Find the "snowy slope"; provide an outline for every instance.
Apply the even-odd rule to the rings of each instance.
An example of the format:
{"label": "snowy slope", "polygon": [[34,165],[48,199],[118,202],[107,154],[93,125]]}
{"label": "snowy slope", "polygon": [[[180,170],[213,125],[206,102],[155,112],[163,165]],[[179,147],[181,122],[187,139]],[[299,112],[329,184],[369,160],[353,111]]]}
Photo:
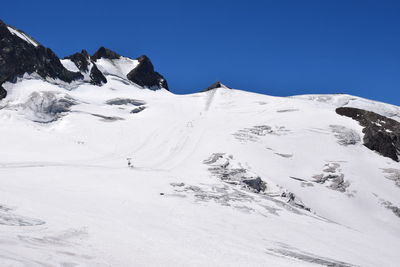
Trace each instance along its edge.
{"label": "snowy slope", "polygon": [[[362,146],[362,128],[357,121],[336,114],[335,108],[339,106],[361,107],[400,120],[399,107],[345,95],[275,97],[224,88],[188,95],[175,95],[165,90],[154,91],[141,89],[123,79],[136,61],[100,59],[96,63],[109,80],[102,88],[85,83],[68,87],[29,76],[14,83],[3,84],[9,95],[0,102],[0,148],[0,230],[1,234],[0,257],[1,266],[288,266],[398,266],[400,241],[400,216],[394,212],[399,205],[400,164]],[[259,192],[247,184],[260,177],[266,190]],[[133,168],[127,167],[127,158],[132,158]],[[72,63],[64,60],[63,65],[73,69]]]}

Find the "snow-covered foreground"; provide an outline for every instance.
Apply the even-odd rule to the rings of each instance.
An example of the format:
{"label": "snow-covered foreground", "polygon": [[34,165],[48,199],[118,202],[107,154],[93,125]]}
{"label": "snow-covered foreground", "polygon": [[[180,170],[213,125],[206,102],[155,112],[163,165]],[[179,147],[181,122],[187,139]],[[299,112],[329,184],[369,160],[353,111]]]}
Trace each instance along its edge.
{"label": "snow-covered foreground", "polygon": [[[281,98],[222,88],[192,95],[176,95],[163,90],[155,91],[139,89],[115,76],[108,76],[109,83],[101,87],[80,83],[69,89],[31,77],[4,86],[10,93],[1,103],[0,118],[0,266],[398,266],[400,259],[400,218],[395,211],[399,205],[400,164],[362,146],[362,129],[358,122],[335,114],[335,108],[344,105],[364,108],[399,120],[400,108],[345,95],[288,97]],[[132,158],[133,168],[129,168],[127,158]]]}

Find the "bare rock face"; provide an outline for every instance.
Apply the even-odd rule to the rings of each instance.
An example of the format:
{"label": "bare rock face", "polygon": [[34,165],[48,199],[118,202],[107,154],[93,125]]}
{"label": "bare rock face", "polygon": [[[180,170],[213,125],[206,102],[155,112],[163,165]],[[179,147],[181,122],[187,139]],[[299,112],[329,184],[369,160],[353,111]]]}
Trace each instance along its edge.
{"label": "bare rock face", "polygon": [[69,59],[73,62],[74,62],[78,69],[83,72],[87,72],[90,64],[90,57],[86,50],[82,50],[79,54],[79,52],[74,54],[70,56],[65,57],[65,59]]}
{"label": "bare rock face", "polygon": [[364,145],[368,148],[394,160],[399,162],[400,148],[400,123],[397,121],[378,114],[373,112],[351,107],[340,107],[336,109],[336,113],[340,115],[349,117],[357,121],[364,127],[363,131],[364,135],[363,139]]}
{"label": "bare rock face", "polygon": [[167,82],[162,75],[154,71],[154,66],[150,60],[147,56],[143,55],[136,59],[140,62],[137,67],[136,67],[127,74],[127,78],[131,81],[141,86],[146,88],[155,90],[159,89],[164,88],[168,90],[168,86]]}
{"label": "bare rock face", "polygon": [[204,92],[219,88],[224,88],[231,89],[231,88],[223,84],[222,82],[218,81],[216,82],[205,89],[201,91]]}
{"label": "bare rock face", "polygon": [[[64,58],[71,60],[78,68],[80,72],[74,72],[66,69],[52,50],[43,46],[28,35],[23,32],[5,24],[0,19],[0,100],[7,96],[7,92],[2,85],[5,82],[15,82],[17,78],[23,76],[25,73],[30,74],[35,73],[43,78],[50,78],[54,80],[60,80],[64,82],[70,83],[77,80],[84,80],[83,74],[89,72],[90,83],[94,85],[100,86],[108,82],[105,76],[99,69],[96,64],[97,60],[102,58],[113,60],[121,59],[120,55],[113,51],[104,47],[100,47],[91,57],[85,49],[78,53],[73,54]],[[162,75],[154,71],[154,67],[150,60],[147,56],[142,56],[137,59],[139,63],[134,69],[129,72],[127,79],[145,88],[155,90],[163,88],[168,90],[168,86],[167,82]]]}
{"label": "bare rock face", "polygon": [[266,183],[259,177],[256,178],[243,180],[243,184],[244,183],[248,186],[253,189],[257,192],[261,192],[266,190]]}
{"label": "bare rock face", "polygon": [[0,84],[0,100],[6,97],[7,96],[7,92]]}
{"label": "bare rock face", "polygon": [[0,21],[0,94],[0,99],[6,97],[6,91],[1,86],[1,84],[7,81],[13,81],[19,76],[21,76],[26,73],[30,74],[35,72],[36,73],[43,78],[59,79],[68,83],[79,79],[83,79],[83,75],[78,72],[72,72],[66,69],[61,63],[59,59],[52,50],[43,46],[35,41],[33,43],[28,40],[34,40],[23,32],[11,27]]}
{"label": "bare rock face", "polygon": [[107,83],[107,79],[106,78],[101,71],[97,68],[96,64],[93,63],[93,65],[91,69],[90,76],[91,81],[90,82],[91,84],[100,86],[105,83]]}
{"label": "bare rock face", "polygon": [[110,59],[119,59],[121,56],[115,52],[111,50],[104,47],[100,47],[91,57],[92,60],[95,61],[101,58]]}

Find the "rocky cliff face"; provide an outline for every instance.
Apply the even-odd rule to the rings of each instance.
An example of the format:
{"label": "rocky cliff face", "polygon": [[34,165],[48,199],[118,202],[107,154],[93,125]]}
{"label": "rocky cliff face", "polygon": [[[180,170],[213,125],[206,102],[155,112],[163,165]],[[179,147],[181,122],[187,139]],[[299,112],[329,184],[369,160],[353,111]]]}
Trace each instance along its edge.
{"label": "rocky cliff face", "polygon": [[[70,71],[64,67],[60,60],[52,50],[43,46],[27,34],[8,25],[0,20],[0,99],[7,97],[7,92],[1,85],[7,81],[14,82],[16,78],[24,75],[25,73],[30,74],[35,73],[44,79],[49,78],[69,83],[79,80],[100,86],[107,82],[106,75],[96,66],[96,61],[102,58],[112,61],[112,65],[114,60],[119,60],[121,55],[104,47],[100,47],[91,57],[85,50],[64,58],[71,60],[78,67],[79,72]],[[131,81],[142,87],[154,90],[163,88],[168,89],[167,82],[163,76],[155,71],[150,59],[146,56],[142,56],[137,59],[139,63],[135,68],[130,71],[126,78]],[[84,74],[89,72],[90,80],[84,80]]]}
{"label": "rocky cliff face", "polygon": [[100,47],[91,57],[92,60],[95,61],[101,58],[110,59],[119,59],[121,56],[115,52],[111,50],[104,47]]}
{"label": "rocky cliff face", "polygon": [[[35,41],[29,36],[21,31],[11,27],[0,21],[0,85],[7,81],[14,81],[17,77],[26,74],[36,73],[43,78],[59,79],[62,81],[70,83],[71,81],[82,79],[83,77],[81,73],[68,71],[61,63],[59,59],[52,50],[43,46]],[[0,93],[0,99],[6,97],[7,93],[1,86]]]}
{"label": "rocky cliff face", "polygon": [[70,56],[65,57],[65,59],[70,59],[77,67],[80,71],[86,72],[89,70],[88,68],[90,64],[90,57],[86,50],[82,50],[79,54],[79,52],[74,54]]}
{"label": "rocky cliff face", "polygon": [[336,113],[340,115],[349,117],[357,121],[364,127],[363,131],[364,135],[363,139],[364,145],[368,148],[377,152],[386,157],[388,157],[396,161],[399,161],[400,149],[400,123],[397,121],[378,114],[373,112],[361,109],[348,107],[341,107],[336,109]]}
{"label": "rocky cliff face", "polygon": [[143,55],[136,59],[139,61],[138,66],[128,73],[127,78],[131,81],[143,87],[150,88],[150,89],[157,88],[164,88],[168,90],[168,86],[167,82],[163,76],[157,72],[154,71],[154,67],[152,63],[148,57]]}

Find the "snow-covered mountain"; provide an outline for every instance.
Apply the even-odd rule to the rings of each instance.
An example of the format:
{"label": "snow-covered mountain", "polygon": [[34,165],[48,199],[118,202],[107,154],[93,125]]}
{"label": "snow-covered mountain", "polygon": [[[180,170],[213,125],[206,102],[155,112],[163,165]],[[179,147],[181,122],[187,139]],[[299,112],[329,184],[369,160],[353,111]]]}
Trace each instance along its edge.
{"label": "snow-covered mountain", "polygon": [[133,60],[102,47],[91,57],[86,50],[60,60],[55,54],[25,33],[0,22],[0,80],[3,98],[0,102],[0,266],[374,266],[398,266],[400,241],[400,107],[347,95],[307,95],[288,97],[274,97],[233,89],[218,83],[199,93],[187,95],[175,95],[168,90],[165,78],[158,74],[146,55]]}

